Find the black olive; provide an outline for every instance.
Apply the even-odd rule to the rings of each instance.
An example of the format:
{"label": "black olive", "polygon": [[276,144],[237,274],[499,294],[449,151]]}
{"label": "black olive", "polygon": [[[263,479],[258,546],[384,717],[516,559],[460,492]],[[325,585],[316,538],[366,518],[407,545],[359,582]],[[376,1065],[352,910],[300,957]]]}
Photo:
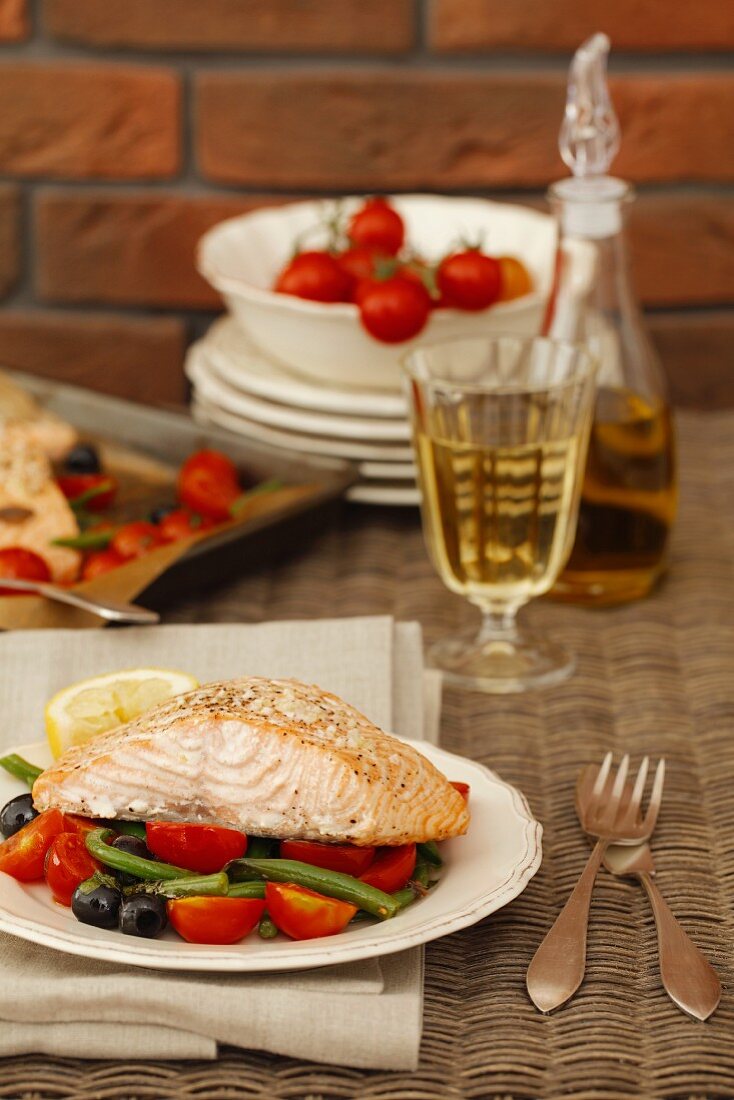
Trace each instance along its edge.
{"label": "black olive", "polygon": [[67,471],[76,474],[91,474],[100,473],[101,467],[99,455],[96,448],[89,444],[79,444],[72,448],[65,457],[64,464]]}
{"label": "black olive", "polygon": [[139,893],[124,899],[119,914],[119,930],[124,934],[150,938],[157,936],[163,931],[167,924],[167,915],[165,899],[157,895],[150,895]]}
{"label": "black olive", "polygon": [[119,889],[105,884],[94,885],[94,880],[88,880],[76,888],[72,896],[71,908],[75,916],[80,922],[104,929],[115,929],[118,924],[118,916],[122,899],[122,895]]}
{"label": "black olive", "polygon": [[179,505],[172,503],[171,504],[163,505],[151,510],[148,517],[150,522],[156,525],[160,524],[168,515],[178,510]]}
{"label": "black olive", "polygon": [[0,813],[0,830],[6,838],[13,835],[35,818],[38,814],[33,805],[31,793],[27,793],[15,797],[5,804]]}
{"label": "black olive", "polygon": [[[142,838],[129,835],[119,835],[112,842],[111,846],[127,853],[149,860],[154,858]],[[120,886],[125,887],[133,885],[139,881],[137,877],[125,871],[113,870],[113,874]]]}

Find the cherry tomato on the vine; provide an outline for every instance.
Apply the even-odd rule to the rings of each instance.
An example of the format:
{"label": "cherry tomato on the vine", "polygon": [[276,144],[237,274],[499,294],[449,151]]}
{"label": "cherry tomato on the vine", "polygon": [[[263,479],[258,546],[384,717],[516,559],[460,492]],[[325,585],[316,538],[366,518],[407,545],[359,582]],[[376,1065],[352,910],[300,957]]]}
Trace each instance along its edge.
{"label": "cherry tomato on the vine", "polygon": [[420,282],[400,274],[380,282],[373,282],[359,289],[358,300],[361,324],[373,336],[385,343],[399,343],[416,336],[426,325],[431,309],[431,299],[426,289]]}
{"label": "cherry tomato on the vine", "polygon": [[405,237],[405,225],[399,213],[383,197],[374,197],[366,201],[363,206],[351,216],[346,234],[353,245],[370,247],[390,256],[395,255],[402,247]]}
{"label": "cherry tomato on the vine", "polygon": [[15,580],[30,580],[42,582],[47,582],[51,580],[51,573],[48,565],[42,557],[34,552],[21,547],[7,547],[0,550],[0,595],[23,595],[21,591],[2,587],[1,580],[4,577]]}
{"label": "cherry tomato on the vine", "polygon": [[352,286],[352,278],[342,267],[336,258],[326,251],[308,251],[297,254],[280,273],[275,284],[276,291],[319,302],[339,302],[348,300]]}
{"label": "cherry tomato on the vine", "polygon": [[496,301],[500,293],[501,283],[501,269],[497,260],[482,253],[477,249],[467,249],[444,258],[438,266],[436,278],[443,305],[465,310],[474,311],[482,310]]}

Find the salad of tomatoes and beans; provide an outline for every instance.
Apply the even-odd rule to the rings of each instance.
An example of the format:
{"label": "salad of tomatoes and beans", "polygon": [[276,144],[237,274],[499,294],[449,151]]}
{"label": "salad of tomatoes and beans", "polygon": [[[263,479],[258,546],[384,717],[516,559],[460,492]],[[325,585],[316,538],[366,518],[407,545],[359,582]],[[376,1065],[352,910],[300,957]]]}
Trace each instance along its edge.
{"label": "salad of tomatoes and beans", "polygon": [[[188,457],[178,472],[175,499],[161,504],[142,518],[115,524],[108,516],[117,501],[119,482],[112,474],[103,470],[99,453],[95,445],[78,444],[67,454],[55,476],[56,483],[74,513],[79,530],[79,535],[52,539],[49,544],[79,550],[82,556],[77,580],[91,580],[164,545],[199,534],[238,517],[256,495],[283,487],[275,478],[245,489],[241,484],[237,468],[227,456],[215,450],[201,450]],[[53,578],[42,551],[10,546],[0,550],[0,595],[20,595],[19,590],[2,589],[1,578],[47,582]]]}
{"label": "salad of tomatoes and beans", "polygon": [[367,200],[345,223],[338,213],[328,224],[330,237],[328,248],[307,250],[299,246],[274,283],[275,291],[323,303],[351,302],[357,304],[362,325],[371,336],[384,343],[398,343],[419,335],[433,310],[444,308],[477,311],[523,296],[532,290],[531,276],[522,261],[512,256],[491,256],[475,243],[461,242],[434,265],[427,262],[409,246],[402,216],[384,197],[373,197]]}
{"label": "salad of tomatoes and beans", "polygon": [[[281,933],[295,941],[333,935],[362,920],[391,918],[432,889],[444,860],[434,842],[380,848],[247,836],[233,829],[192,823],[95,821],[53,809],[37,814],[29,792],[12,798],[0,812],[0,830],[6,838],[0,845],[0,870],[23,882],[45,881],[56,903],[70,908],[79,922],[133,936],[156,937],[170,924],[185,941],[202,944],[235,944],[254,931],[265,940]],[[14,754],[0,758],[0,766],[31,786],[41,770]],[[470,797],[467,784],[453,783],[465,798]]]}

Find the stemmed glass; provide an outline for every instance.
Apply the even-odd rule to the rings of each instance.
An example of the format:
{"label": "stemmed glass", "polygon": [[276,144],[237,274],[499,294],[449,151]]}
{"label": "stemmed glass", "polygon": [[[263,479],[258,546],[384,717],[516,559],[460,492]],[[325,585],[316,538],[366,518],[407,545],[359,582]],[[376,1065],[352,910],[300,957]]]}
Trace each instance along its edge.
{"label": "stemmed glass", "polygon": [[528,634],[515,622],[519,607],[550,588],[566,562],[573,544],[595,392],[596,362],[583,346],[540,338],[501,337],[456,339],[415,348],[404,359],[422,499],[424,534],[434,566],[446,585],[480,608],[483,616],[480,632],[442,639],[429,650],[429,663],[443,671],[447,680],[488,692],[516,692],[561,681],[573,672],[573,657],[551,641]]}

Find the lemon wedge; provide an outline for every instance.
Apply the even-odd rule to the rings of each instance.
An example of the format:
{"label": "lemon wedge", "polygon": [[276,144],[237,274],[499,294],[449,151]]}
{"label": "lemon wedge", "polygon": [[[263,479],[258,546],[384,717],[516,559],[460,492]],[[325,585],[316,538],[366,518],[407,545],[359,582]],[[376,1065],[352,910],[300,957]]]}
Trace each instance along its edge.
{"label": "lemon wedge", "polygon": [[198,681],[187,673],[162,669],[132,669],[90,678],[64,688],[51,698],[45,709],[45,721],[48,743],[55,758],[72,746],[82,744],[102,733],[134,719],[150,708],[172,697],[192,690],[199,686]]}

